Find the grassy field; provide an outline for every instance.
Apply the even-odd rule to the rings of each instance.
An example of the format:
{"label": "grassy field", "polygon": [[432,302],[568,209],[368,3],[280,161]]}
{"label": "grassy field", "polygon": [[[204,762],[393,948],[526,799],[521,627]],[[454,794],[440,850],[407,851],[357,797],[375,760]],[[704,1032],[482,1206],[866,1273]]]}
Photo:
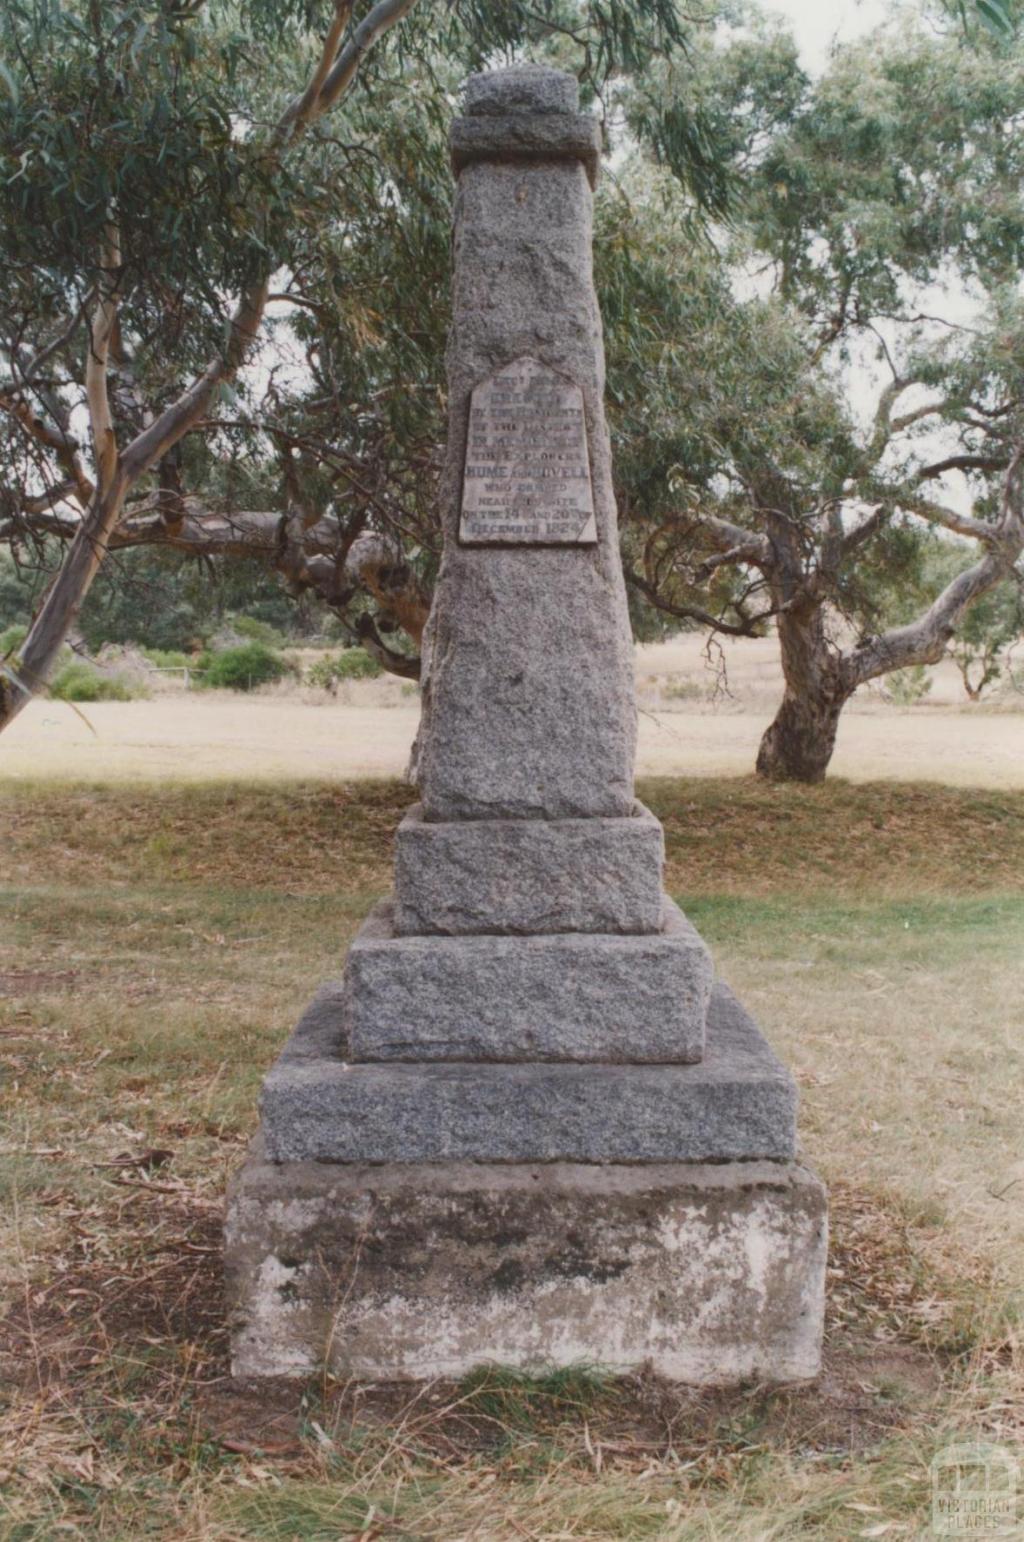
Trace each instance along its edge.
{"label": "grassy field", "polygon": [[586,1369],[530,1381],[493,1370],[454,1386],[356,1388],[322,1381],[261,1389],[228,1381],[218,1270],[222,1192],[253,1128],[260,1078],[317,982],[335,972],[361,915],[387,886],[391,835],[411,792],[401,784],[0,785],[0,1046],[5,1064],[0,1182],[4,1195],[0,1539],[11,1542],[70,1537],[187,1542],[335,1542],[339,1539],[737,1539],[928,1537],[930,1458],[951,1441],[988,1439],[1018,1448],[1024,1428],[1020,1293],[1024,1272],[1024,1151],[1021,1139],[1024,792],[881,784],[770,789],[746,779],[649,781],[640,791],[667,825],[670,888],[714,946],[720,972],[740,991],[800,1080],[805,1153],[833,1188],[833,1240],[825,1375],[811,1388],[695,1393],[640,1375],[612,1381]]}

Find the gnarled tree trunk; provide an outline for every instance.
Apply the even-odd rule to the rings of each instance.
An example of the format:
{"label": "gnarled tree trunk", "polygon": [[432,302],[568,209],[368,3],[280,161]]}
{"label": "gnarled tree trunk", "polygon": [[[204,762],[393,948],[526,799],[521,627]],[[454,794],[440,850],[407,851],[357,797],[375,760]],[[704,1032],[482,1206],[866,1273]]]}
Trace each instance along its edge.
{"label": "gnarled tree trunk", "polygon": [[757,774],[773,781],[822,782],[832,757],[841,712],[853,691],[845,677],[842,657],[830,644],[825,631],[823,605],[812,600],[780,614],[777,623],[785,685],[784,697],[773,721],[762,737],[756,763]]}

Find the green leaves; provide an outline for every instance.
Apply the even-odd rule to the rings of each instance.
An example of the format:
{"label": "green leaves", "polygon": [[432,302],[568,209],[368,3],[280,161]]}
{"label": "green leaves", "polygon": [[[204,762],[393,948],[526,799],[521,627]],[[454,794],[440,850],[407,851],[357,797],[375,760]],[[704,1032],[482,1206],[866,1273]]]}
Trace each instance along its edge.
{"label": "green leaves", "polygon": [[710,114],[681,100],[657,102],[647,101],[638,106],[631,115],[631,127],[643,143],[647,145],[659,163],[667,166],[702,211],[711,217],[724,218],[729,214],[736,175],[723,152],[724,138]]}
{"label": "green leaves", "polygon": [[14,104],[18,102],[20,91],[16,77],[4,62],[0,59],[0,86]]}
{"label": "green leaves", "polygon": [[970,35],[974,22],[978,22],[994,39],[1007,40],[1013,36],[1019,19],[1010,0],[949,0],[949,6],[959,18],[966,33]]}

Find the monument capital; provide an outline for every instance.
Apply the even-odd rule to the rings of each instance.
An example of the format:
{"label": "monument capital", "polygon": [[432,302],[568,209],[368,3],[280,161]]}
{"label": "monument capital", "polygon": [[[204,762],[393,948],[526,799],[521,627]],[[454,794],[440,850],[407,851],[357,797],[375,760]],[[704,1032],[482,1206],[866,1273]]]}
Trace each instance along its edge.
{"label": "monument capital", "polygon": [[470,116],[501,116],[512,113],[571,114],[578,112],[579,100],[578,81],[571,74],[550,66],[528,63],[513,67],[476,73],[468,77],[463,87],[463,110]]}
{"label": "monument capital", "polygon": [[468,78],[464,88],[464,116],[454,119],[450,136],[452,167],[457,176],[466,166],[480,162],[515,162],[577,160],[583,164],[592,188],[597,182],[602,141],[600,124],[593,116],[578,112],[578,83],[573,76],[547,66],[523,65],[512,69],[479,73]]}

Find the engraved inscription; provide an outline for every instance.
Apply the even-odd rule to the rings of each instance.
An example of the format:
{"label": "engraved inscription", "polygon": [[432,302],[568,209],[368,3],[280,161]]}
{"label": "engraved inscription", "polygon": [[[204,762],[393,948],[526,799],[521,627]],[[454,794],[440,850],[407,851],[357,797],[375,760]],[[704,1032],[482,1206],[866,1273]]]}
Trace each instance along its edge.
{"label": "engraved inscription", "polygon": [[503,368],[476,387],[471,396],[459,536],[465,543],[592,544],[597,541],[582,390],[569,379],[530,357],[524,357]]}

